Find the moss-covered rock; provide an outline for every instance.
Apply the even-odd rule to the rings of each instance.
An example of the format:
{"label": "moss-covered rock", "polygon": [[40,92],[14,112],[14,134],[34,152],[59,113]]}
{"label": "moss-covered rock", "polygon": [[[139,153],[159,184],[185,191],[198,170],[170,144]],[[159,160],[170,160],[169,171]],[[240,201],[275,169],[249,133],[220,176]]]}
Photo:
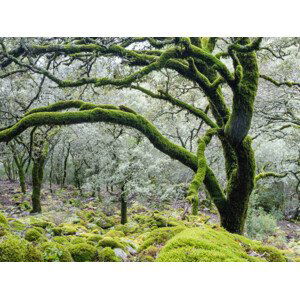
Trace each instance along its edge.
{"label": "moss-covered rock", "polygon": [[266,252],[266,248],[259,243],[247,239],[239,235],[231,234],[223,229],[221,228],[212,228],[204,224],[203,227],[187,229],[178,234],[168,241],[158,255],[157,261],[162,262],[248,262],[271,261],[284,261],[285,259],[284,255],[278,250],[274,248],[272,250],[268,247],[272,252],[272,254]]}
{"label": "moss-covered rock", "polygon": [[20,238],[13,236],[8,236],[8,237],[1,241],[0,244],[0,262],[23,262],[25,261],[25,257],[27,245],[26,241]]}
{"label": "moss-covered rock", "polygon": [[6,217],[1,213],[0,214],[0,224],[7,225],[8,225],[8,221]]}
{"label": "moss-covered rock", "polygon": [[55,242],[46,242],[40,245],[40,247],[43,255],[43,260],[46,262],[72,262],[73,260],[71,255],[66,246],[59,244]]}
{"label": "moss-covered rock", "polygon": [[141,226],[135,222],[129,222],[124,225],[121,224],[114,226],[114,230],[116,231],[120,231],[124,233],[126,235],[132,234],[137,232],[141,230]]}
{"label": "moss-covered rock", "polygon": [[98,260],[101,262],[120,262],[121,260],[121,259],[117,257],[113,249],[109,247],[102,248],[104,249],[99,250],[98,255]]}
{"label": "moss-covered rock", "polygon": [[95,220],[95,223],[100,227],[103,229],[107,229],[113,227],[114,225],[114,221],[109,217],[103,215],[103,216],[100,217]]}
{"label": "moss-covered rock", "polygon": [[37,241],[39,241],[46,238],[43,235],[38,229],[34,228],[30,228],[25,232],[25,236],[24,238],[28,241],[32,242]]}
{"label": "moss-covered rock", "polygon": [[86,242],[85,238],[77,236],[69,236],[69,239],[71,244],[75,244],[86,243]]}
{"label": "moss-covered rock", "polygon": [[24,260],[27,262],[43,262],[43,255],[40,249],[36,247],[31,244],[28,244],[27,246],[25,255]]}
{"label": "moss-covered rock", "polygon": [[69,246],[69,250],[75,262],[89,262],[96,261],[98,256],[97,249],[97,248],[89,244],[83,243],[79,243],[81,244],[77,244]]}
{"label": "moss-covered rock", "polygon": [[27,225],[18,220],[12,220],[14,221],[10,221],[9,224],[10,228],[15,231],[21,231],[25,230],[27,226],[25,226]]}
{"label": "moss-covered rock", "polygon": [[60,244],[65,245],[69,244],[70,242],[70,240],[65,236],[56,236],[52,238],[53,241]]}
{"label": "moss-covered rock", "polygon": [[111,230],[109,231],[104,235],[105,237],[120,238],[125,236],[124,232],[121,231]]}
{"label": "moss-covered rock", "polygon": [[124,244],[122,243],[117,239],[116,239],[109,237],[104,237],[103,239],[99,241],[98,246],[103,247],[109,247],[113,249],[115,248],[119,248],[124,249]]}
{"label": "moss-covered rock", "polygon": [[43,219],[40,219],[32,217],[30,220],[30,224],[35,227],[40,227],[44,229],[53,227],[55,226],[54,223],[51,222]]}
{"label": "moss-covered rock", "polygon": [[153,245],[150,246],[142,252],[142,255],[146,256],[150,256],[154,258],[156,257],[158,252],[160,251],[160,248],[157,247]]}
{"label": "moss-covered rock", "polygon": [[77,232],[82,231],[86,231],[85,227],[84,227],[80,225],[74,224],[64,223],[60,225],[52,228],[53,233],[55,236],[68,235],[75,235],[76,233]]}
{"label": "moss-covered rock", "polygon": [[142,251],[153,245],[157,246],[161,246],[163,245],[170,239],[177,234],[184,230],[186,228],[183,226],[178,226],[176,227],[169,227],[159,228],[145,234],[144,240],[140,246],[138,251]]}
{"label": "moss-covered rock", "polygon": [[103,236],[99,235],[100,234],[89,233],[87,234],[85,234],[84,237],[86,237],[87,242],[92,242],[97,244],[99,241],[103,239]]}

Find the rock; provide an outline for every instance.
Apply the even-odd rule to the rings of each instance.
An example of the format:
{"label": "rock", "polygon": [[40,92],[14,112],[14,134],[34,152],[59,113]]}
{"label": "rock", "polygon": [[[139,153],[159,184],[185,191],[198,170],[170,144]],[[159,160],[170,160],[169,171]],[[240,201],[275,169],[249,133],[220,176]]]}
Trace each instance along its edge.
{"label": "rock", "polygon": [[130,246],[127,246],[126,248],[128,252],[132,255],[136,254],[137,252],[135,249]]}
{"label": "rock", "polygon": [[127,257],[127,255],[125,251],[120,248],[117,248],[113,249],[115,253],[115,255],[123,260],[125,260]]}

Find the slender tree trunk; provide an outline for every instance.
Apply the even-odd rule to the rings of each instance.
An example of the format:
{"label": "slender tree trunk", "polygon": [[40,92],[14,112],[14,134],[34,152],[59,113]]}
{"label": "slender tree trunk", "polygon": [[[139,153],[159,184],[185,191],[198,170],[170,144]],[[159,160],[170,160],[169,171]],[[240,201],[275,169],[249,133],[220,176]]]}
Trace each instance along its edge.
{"label": "slender tree trunk", "polygon": [[25,176],[24,167],[24,163],[22,163],[18,157],[14,155],[13,157],[16,165],[17,167],[18,174],[19,178],[19,182],[21,190],[21,191],[24,195],[26,192]]}
{"label": "slender tree trunk", "polygon": [[50,169],[49,180],[49,184],[51,195],[53,192],[52,184],[53,182],[53,152],[52,152],[50,164]]}
{"label": "slender tree trunk", "polygon": [[124,193],[125,189],[123,185],[122,187],[122,192],[120,197],[121,203],[121,224],[126,224],[127,222],[127,204],[125,192]]}
{"label": "slender tree trunk", "polygon": [[41,198],[41,190],[43,179],[44,170],[45,158],[42,156],[37,158],[34,162],[32,172],[32,188],[33,186],[32,195],[32,209],[31,213],[41,213],[42,210],[40,196]]}
{"label": "slender tree trunk", "polygon": [[21,189],[21,191],[24,195],[26,193],[26,189],[25,176],[24,170],[22,165],[21,164],[19,168],[18,166],[19,181]]}
{"label": "slender tree trunk", "polygon": [[63,174],[62,178],[61,187],[62,189],[65,185],[65,183],[67,175],[67,165],[70,149],[70,144],[69,147],[68,147],[66,156],[64,160],[63,170]]}

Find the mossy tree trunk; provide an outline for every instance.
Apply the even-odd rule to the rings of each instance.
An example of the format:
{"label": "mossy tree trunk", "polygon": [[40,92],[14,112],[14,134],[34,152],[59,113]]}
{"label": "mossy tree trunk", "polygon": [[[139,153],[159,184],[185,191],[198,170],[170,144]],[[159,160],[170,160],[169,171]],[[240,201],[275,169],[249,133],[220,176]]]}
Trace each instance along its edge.
{"label": "mossy tree trunk", "polygon": [[61,183],[61,188],[64,188],[67,175],[67,169],[68,161],[70,150],[71,145],[69,143],[68,145],[67,152],[65,157],[64,158],[63,169],[63,173]]}
{"label": "mossy tree trunk", "polygon": [[43,156],[39,156],[41,157],[36,158],[33,163],[32,174],[32,198],[31,196],[32,204],[32,208],[31,213],[40,213],[42,212],[41,201],[41,191],[44,173],[45,157]]}
{"label": "mossy tree trunk", "polygon": [[32,136],[33,142],[32,150],[33,154],[32,161],[33,159],[32,178],[32,198],[31,196],[32,204],[32,208],[31,213],[42,213],[41,200],[41,192],[44,175],[44,170],[45,164],[49,149],[49,143],[48,139],[49,137],[48,133],[52,130],[50,128],[46,133],[41,130],[36,130]]}
{"label": "mossy tree trunk", "polygon": [[127,204],[125,190],[125,186],[123,185],[121,189],[120,199],[121,205],[121,224],[126,224],[127,222]]}
{"label": "mossy tree trunk", "polygon": [[18,170],[19,180],[21,191],[24,195],[26,192],[26,184],[25,177],[24,166],[20,165],[16,167],[18,167]]}

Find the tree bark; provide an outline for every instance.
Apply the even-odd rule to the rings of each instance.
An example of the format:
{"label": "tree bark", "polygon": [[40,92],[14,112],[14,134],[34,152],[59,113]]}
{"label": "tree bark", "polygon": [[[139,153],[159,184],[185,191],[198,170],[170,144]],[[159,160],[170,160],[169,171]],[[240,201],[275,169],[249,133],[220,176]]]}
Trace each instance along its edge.
{"label": "tree bark", "polygon": [[32,195],[32,208],[31,213],[40,213],[42,212],[41,203],[41,191],[43,179],[44,172],[45,158],[46,157],[42,156],[34,160],[34,162],[32,172],[32,188],[33,186]]}
{"label": "tree bark", "polygon": [[125,191],[124,193],[125,189],[123,185],[122,188],[122,192],[120,197],[121,203],[121,224],[126,224],[127,222],[127,202],[125,197]]}

